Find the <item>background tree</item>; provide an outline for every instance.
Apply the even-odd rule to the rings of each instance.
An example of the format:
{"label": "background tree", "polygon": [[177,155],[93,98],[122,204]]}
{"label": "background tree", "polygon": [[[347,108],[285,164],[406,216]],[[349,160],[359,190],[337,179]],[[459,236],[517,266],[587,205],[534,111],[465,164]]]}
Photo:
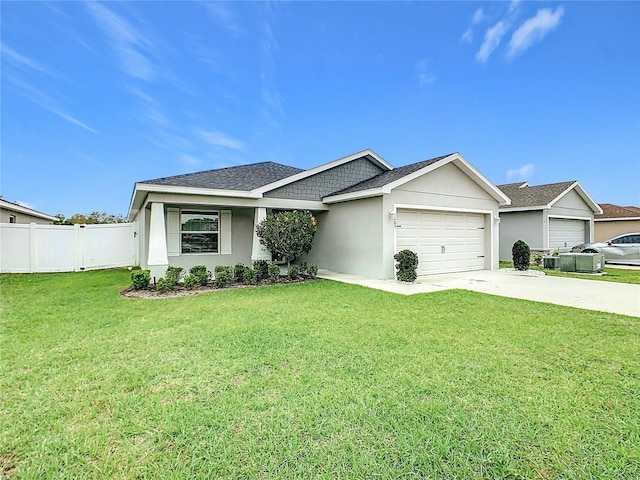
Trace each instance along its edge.
{"label": "background tree", "polygon": [[77,213],[68,218],[61,214],[54,215],[59,219],[53,224],[61,225],[84,224],[107,224],[124,223],[126,220],[121,215],[113,214],[108,214],[104,212],[95,211],[88,215]]}
{"label": "background tree", "polygon": [[273,255],[286,261],[289,275],[291,270],[291,262],[302,255],[310,252],[317,229],[317,222],[315,218],[310,212],[288,211],[271,214],[256,226],[256,232],[260,241]]}

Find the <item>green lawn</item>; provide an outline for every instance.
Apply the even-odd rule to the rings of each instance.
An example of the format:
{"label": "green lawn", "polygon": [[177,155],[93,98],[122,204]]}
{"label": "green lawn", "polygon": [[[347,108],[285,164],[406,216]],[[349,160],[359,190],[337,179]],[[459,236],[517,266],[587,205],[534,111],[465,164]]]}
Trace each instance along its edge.
{"label": "green lawn", "polygon": [[[541,267],[532,267],[532,269],[537,270],[544,271],[547,275],[572,278],[577,278],[593,280],[635,284],[640,284],[640,268],[629,269],[623,268],[619,268],[606,264],[603,274],[588,274],[561,272],[558,270],[552,270],[544,269]],[[500,261],[500,268],[513,268],[513,262],[504,262]]]}
{"label": "green lawn", "polygon": [[67,274],[1,275],[1,344],[0,465],[2,478],[64,479],[173,478],[268,478],[601,479],[640,479],[640,319],[460,291],[448,291],[407,297],[328,281],[214,292],[186,298],[146,300],[121,298],[118,293],[130,282],[126,270]]}

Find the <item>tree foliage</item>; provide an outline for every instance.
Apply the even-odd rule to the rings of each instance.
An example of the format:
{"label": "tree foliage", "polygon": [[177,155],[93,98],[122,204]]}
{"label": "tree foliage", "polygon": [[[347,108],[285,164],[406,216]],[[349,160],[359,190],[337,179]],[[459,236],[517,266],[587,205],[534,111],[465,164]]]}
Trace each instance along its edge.
{"label": "tree foliage", "polygon": [[62,214],[54,215],[59,219],[53,224],[60,225],[87,224],[107,224],[124,223],[126,220],[121,215],[115,214],[108,214],[104,212],[95,211],[88,215],[77,213],[70,217],[66,217]]}
{"label": "tree foliage", "polygon": [[512,250],[512,254],[513,262],[515,269],[519,271],[523,271],[528,270],[530,262],[530,247],[522,240],[517,240],[513,245]]}
{"label": "tree foliage", "polygon": [[277,257],[287,262],[289,273],[291,269],[291,262],[302,255],[310,252],[317,229],[317,221],[310,212],[288,211],[269,215],[256,226],[256,232],[262,244]]}

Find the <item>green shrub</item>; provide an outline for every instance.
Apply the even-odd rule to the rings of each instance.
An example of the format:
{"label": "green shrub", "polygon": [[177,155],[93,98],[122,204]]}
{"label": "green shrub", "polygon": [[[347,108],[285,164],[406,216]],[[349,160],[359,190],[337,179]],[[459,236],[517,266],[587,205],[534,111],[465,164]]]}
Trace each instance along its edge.
{"label": "green shrub", "polygon": [[148,288],[151,279],[150,274],[150,270],[133,270],[131,273],[132,287],[136,290],[140,290]]}
{"label": "green shrub", "polygon": [[214,280],[215,285],[219,288],[224,288],[230,285],[233,281],[233,277],[228,270],[224,270],[226,271],[221,271],[216,274]]}
{"label": "green shrub", "polygon": [[417,277],[417,268],[419,260],[417,254],[410,250],[406,249],[397,253],[393,258],[397,261],[396,268],[397,281],[410,282],[414,282]]}
{"label": "green shrub", "polygon": [[197,265],[190,268],[189,273],[195,276],[199,285],[205,286],[211,278],[211,272],[208,271],[204,265]]}
{"label": "green shrub", "polygon": [[287,263],[290,272],[291,262],[302,255],[310,252],[317,229],[317,222],[314,216],[309,212],[300,212],[296,210],[276,213],[269,215],[256,226],[255,230],[261,244],[265,246],[277,258],[282,258]]}
{"label": "green shrub", "polygon": [[552,252],[552,256],[559,256],[560,254],[560,250],[561,249],[557,248]]}
{"label": "green shrub", "polygon": [[165,293],[172,290],[172,289],[174,285],[171,281],[163,277],[162,277],[157,280],[156,285],[156,291],[160,293]]}
{"label": "green shrub", "polygon": [[300,275],[304,275],[307,273],[308,267],[308,263],[306,262],[301,262],[299,267],[299,271]]}
{"label": "green shrub", "polygon": [[538,253],[533,256],[534,265],[539,266],[541,266],[543,261],[543,255],[539,253]]}
{"label": "green shrub", "polygon": [[268,278],[268,271],[269,263],[265,260],[257,260],[253,262],[253,268],[256,273],[256,277],[257,281],[261,281]]}
{"label": "green shrub", "polygon": [[308,265],[307,270],[307,274],[309,277],[310,278],[315,279],[317,276],[318,270],[318,266],[314,264],[310,264],[312,265]]}
{"label": "green shrub", "polygon": [[289,270],[288,275],[291,280],[296,280],[299,278],[300,274],[300,269],[299,265],[291,264]]}
{"label": "green shrub", "polygon": [[268,277],[270,282],[272,283],[276,283],[279,281],[280,277],[280,269],[278,265],[274,264],[269,264],[268,269]]}
{"label": "green shrub", "polygon": [[230,267],[223,265],[216,265],[214,269],[214,273],[216,274],[223,271],[228,271],[226,270]]}
{"label": "green shrub", "polygon": [[245,268],[247,268],[241,263],[239,263],[235,265],[233,274],[233,278],[235,282],[242,283],[244,279]]}
{"label": "green shrub", "polygon": [[173,288],[179,281],[184,271],[183,267],[173,266],[169,266],[166,271],[165,278],[166,282],[170,285],[170,288]]}
{"label": "green shrub", "polygon": [[512,250],[512,256],[513,260],[514,268],[519,271],[524,271],[529,268],[530,260],[530,248],[525,242],[521,240],[517,240],[513,245]]}
{"label": "green shrub", "polygon": [[191,273],[184,276],[183,283],[184,287],[188,290],[192,290],[198,286],[199,286],[198,277],[197,277]]}
{"label": "green shrub", "polygon": [[255,285],[257,282],[257,272],[253,269],[249,267],[246,267],[243,276],[243,280],[244,284],[249,285]]}

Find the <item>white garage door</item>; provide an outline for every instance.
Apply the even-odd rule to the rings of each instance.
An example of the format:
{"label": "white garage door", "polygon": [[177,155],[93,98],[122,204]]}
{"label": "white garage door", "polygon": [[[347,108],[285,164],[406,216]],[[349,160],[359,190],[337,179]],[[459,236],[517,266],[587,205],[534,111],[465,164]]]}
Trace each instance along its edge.
{"label": "white garage door", "polygon": [[571,247],[585,242],[585,221],[572,219],[550,218],[549,225],[549,248],[553,250],[557,248]]}
{"label": "white garage door", "polygon": [[484,215],[478,214],[413,210],[397,210],[397,222],[395,231],[397,251],[409,249],[417,253],[419,258],[418,275],[464,271],[481,270],[485,268],[485,238]]}

